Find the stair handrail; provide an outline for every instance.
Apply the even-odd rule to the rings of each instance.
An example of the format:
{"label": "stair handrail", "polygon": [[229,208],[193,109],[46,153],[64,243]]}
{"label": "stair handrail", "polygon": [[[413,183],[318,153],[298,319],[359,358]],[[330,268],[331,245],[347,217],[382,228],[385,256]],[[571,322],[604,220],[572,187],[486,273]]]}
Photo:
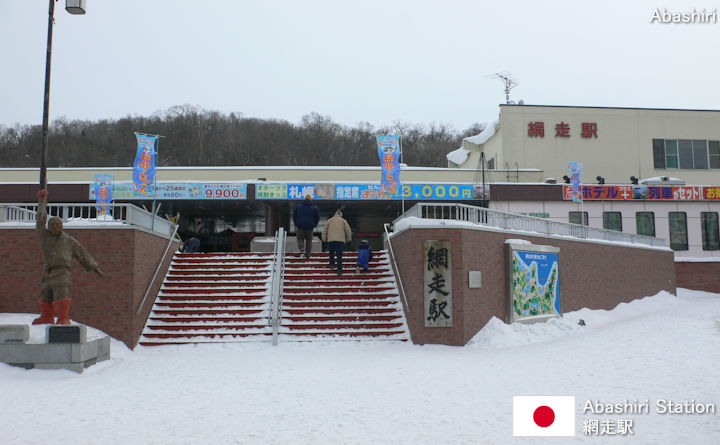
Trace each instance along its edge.
{"label": "stair handrail", "polygon": [[407,301],[401,275],[400,270],[397,265],[389,234],[388,229],[388,223],[384,223],[384,230],[386,239],[388,244],[394,268],[393,267],[394,271],[397,275],[399,285],[400,283],[401,296],[405,307],[408,313],[412,312]]}
{"label": "stair handrail", "polygon": [[162,266],[164,262],[170,248],[175,240],[175,236],[177,233],[179,226],[178,224],[174,224],[174,229],[164,253],[157,267],[154,275],[147,289],[143,299],[138,308],[136,315],[140,313],[151,290]]}
{"label": "stair handrail", "polygon": [[286,234],[284,228],[280,227],[276,233],[271,278],[271,305],[270,322],[272,329],[272,343],[275,347],[278,343],[279,315],[281,313],[282,295],[282,287],[284,274]]}

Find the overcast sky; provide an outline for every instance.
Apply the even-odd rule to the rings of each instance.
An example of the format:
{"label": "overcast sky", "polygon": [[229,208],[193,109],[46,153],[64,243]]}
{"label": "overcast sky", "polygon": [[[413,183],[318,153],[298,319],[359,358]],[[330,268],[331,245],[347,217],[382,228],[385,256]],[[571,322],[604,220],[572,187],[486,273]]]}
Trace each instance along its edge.
{"label": "overcast sky", "polygon": [[[56,3],[53,49],[50,119],[118,119],[128,115],[149,115],[176,105],[190,104],[225,113],[236,112],[248,117],[285,119],[296,124],[305,113],[317,112],[349,127],[365,121],[377,127],[397,120],[414,124],[444,123],[462,131],[474,123],[496,120],[499,104],[505,102],[502,82],[490,76],[497,71],[509,71],[519,84],[511,92],[511,100],[524,99],[525,104],[720,109],[720,24],[650,24],[655,7],[675,12],[720,8],[717,2],[658,0],[611,1],[423,0],[210,0],[87,0],[87,15],[70,15],[64,10],[65,0]],[[42,116],[48,0],[0,0],[0,125],[41,124]]]}

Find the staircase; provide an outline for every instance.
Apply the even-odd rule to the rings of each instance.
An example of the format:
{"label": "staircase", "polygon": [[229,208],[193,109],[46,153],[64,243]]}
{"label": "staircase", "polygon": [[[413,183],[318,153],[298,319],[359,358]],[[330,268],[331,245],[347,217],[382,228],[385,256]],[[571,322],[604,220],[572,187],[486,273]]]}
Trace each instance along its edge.
{"label": "staircase", "polygon": [[271,333],[268,323],[270,300],[270,277],[273,254],[269,253],[202,253],[188,254],[176,253],[149,317],[139,343],[145,346],[168,344],[247,341],[258,340],[266,341]]}
{"label": "staircase", "polygon": [[[206,253],[186,254],[176,253],[138,344],[146,346],[170,344],[257,341],[269,341],[272,333],[269,322],[270,306],[270,278],[273,253]],[[354,251],[343,254],[343,275],[337,275],[335,269],[329,269],[328,253],[315,253],[308,260],[296,253],[286,254],[281,317],[279,323],[279,341],[358,340],[409,340],[409,334],[395,281],[386,250],[373,253],[368,272],[355,272],[357,255]]]}
{"label": "staircase", "polygon": [[395,280],[386,251],[374,252],[368,272],[356,272],[357,253],[353,252],[343,253],[343,275],[337,275],[336,270],[329,267],[328,253],[317,253],[307,259],[297,254],[286,255],[281,320],[279,334],[282,341],[316,340],[320,338],[328,340],[405,340],[409,339],[408,331]]}

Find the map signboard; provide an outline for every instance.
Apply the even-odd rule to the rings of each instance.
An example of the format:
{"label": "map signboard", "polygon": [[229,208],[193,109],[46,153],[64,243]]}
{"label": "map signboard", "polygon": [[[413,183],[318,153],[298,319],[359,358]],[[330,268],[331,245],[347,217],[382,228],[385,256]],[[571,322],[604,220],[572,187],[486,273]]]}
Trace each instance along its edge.
{"label": "map signboard", "polygon": [[507,276],[508,302],[507,323],[518,321],[542,321],[548,318],[562,315],[560,292],[559,247],[514,243],[506,243],[507,252],[508,270]]}

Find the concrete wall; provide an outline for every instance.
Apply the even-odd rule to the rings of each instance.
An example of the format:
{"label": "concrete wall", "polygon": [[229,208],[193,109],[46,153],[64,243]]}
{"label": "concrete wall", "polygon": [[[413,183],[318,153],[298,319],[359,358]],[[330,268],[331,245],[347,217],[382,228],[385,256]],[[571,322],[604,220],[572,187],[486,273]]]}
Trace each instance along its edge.
{"label": "concrete wall", "polygon": [[[81,242],[96,260],[106,275],[99,279],[94,273],[86,272],[79,263],[74,262],[72,273],[73,278],[71,318],[75,321],[94,327],[123,342],[133,349],[136,345],[150,310],[172,259],[172,254],[180,246],[176,241],[163,262],[159,275],[141,309],[140,305],[168,243],[168,239],[135,228],[79,229],[70,228],[65,231]],[[0,229],[0,245],[4,246],[0,254],[0,263],[3,271],[0,283],[0,312],[35,313],[39,312],[40,282],[44,261],[35,228]]]}
{"label": "concrete wall", "polygon": [[[621,108],[544,106],[500,105],[500,113],[503,161],[512,165],[516,160],[521,168],[530,167],[544,170],[547,176],[559,179],[568,174],[567,163],[573,161],[583,163],[582,179],[587,183],[594,183],[596,176],[603,176],[607,183],[629,183],[629,176],[641,178],[660,176],[670,176],[684,179],[688,184],[711,185],[717,182],[718,170],[670,169],[655,170],[653,163],[652,138],[720,140],[720,111],[643,109]],[[537,121],[544,122],[544,137],[532,137],[528,135],[528,123]],[[583,138],[580,133],[582,123],[597,123],[597,138]],[[570,125],[570,137],[555,137],[555,126],[563,122]]]}
{"label": "concrete wall", "polygon": [[[406,315],[413,342],[419,344],[433,343],[437,344],[464,345],[494,316],[505,321],[507,311],[505,245],[506,239],[523,239],[535,244],[559,247],[562,308],[564,312],[574,311],[585,307],[595,309],[610,309],[622,302],[653,295],[662,290],[675,293],[676,288],[673,252],[665,249],[642,248],[625,245],[526,235],[478,228],[459,228],[425,227],[415,226],[396,234],[391,240],[410,308]],[[424,324],[423,269],[424,265],[423,241],[430,240],[450,240],[452,245],[453,328],[426,328]],[[482,288],[469,288],[468,271],[480,271],[482,275]]]}

